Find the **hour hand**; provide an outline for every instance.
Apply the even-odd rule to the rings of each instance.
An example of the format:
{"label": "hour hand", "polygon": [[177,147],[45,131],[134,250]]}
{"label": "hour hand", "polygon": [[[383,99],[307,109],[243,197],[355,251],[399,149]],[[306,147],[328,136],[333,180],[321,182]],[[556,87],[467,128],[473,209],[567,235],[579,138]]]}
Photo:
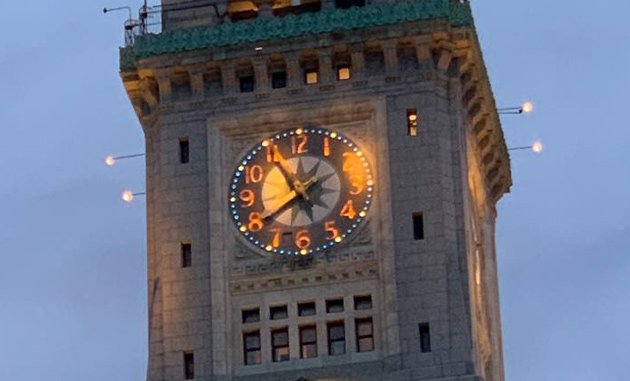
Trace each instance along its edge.
{"label": "hour hand", "polygon": [[293,190],[291,190],[288,194],[281,198],[278,204],[281,205],[273,210],[268,210],[266,211],[261,215],[262,219],[267,219],[275,215],[281,211],[285,209],[286,206],[290,204],[293,200],[297,198],[297,193]]}

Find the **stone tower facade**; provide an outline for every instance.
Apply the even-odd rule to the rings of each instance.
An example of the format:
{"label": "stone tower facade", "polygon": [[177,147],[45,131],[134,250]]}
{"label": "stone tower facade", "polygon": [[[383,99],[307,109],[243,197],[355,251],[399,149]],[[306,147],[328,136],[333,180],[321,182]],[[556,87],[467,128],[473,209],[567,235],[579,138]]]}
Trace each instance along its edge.
{"label": "stone tower facade", "polygon": [[[468,2],[448,0],[365,1],[301,0],[206,1],[163,0],[162,33],[139,36],[134,46],[121,49],[121,77],[145,133],[148,230],[149,381],[203,380],[207,381],[250,380],[470,380],[499,381],[504,379],[494,234],[497,202],[511,187],[509,158]],[[357,232],[342,243],[324,251],[301,256],[272,254],[248,244],[233,223],[229,205],[231,178],[242,157],[266,137],[299,126],[314,126],[346,135],[362,149],[375,175],[372,207]]]}

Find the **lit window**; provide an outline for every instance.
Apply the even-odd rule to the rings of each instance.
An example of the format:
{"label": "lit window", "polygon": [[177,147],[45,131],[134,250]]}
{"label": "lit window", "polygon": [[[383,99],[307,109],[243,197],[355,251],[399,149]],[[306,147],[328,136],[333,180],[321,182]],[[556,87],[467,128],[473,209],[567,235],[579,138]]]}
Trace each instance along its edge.
{"label": "lit window", "polygon": [[300,327],[300,358],[312,358],[317,357],[317,337],[316,326],[308,326]]}
{"label": "lit window", "polygon": [[413,221],[413,228],[414,240],[423,240],[424,238],[424,224],[423,213],[421,212],[417,212],[412,215]]}
{"label": "lit window", "polygon": [[317,84],[318,82],[318,74],[317,70],[307,70],[305,73],[305,81],[307,85]]}
{"label": "lit window", "polygon": [[189,163],[190,159],[190,154],[189,141],[187,137],[183,137],[179,139],[179,153],[180,163],[185,164],[185,163]]}
{"label": "lit window", "polygon": [[369,352],[374,350],[374,340],[373,325],[372,318],[367,318],[363,319],[356,319],[355,322],[356,332],[357,352]]}
{"label": "lit window", "polygon": [[429,323],[420,323],[419,326],[420,346],[421,352],[425,353],[427,352],[431,352],[431,348],[430,329]]}
{"label": "lit window", "polygon": [[261,363],[261,345],[260,334],[259,330],[254,332],[244,333],[243,336],[244,362],[245,365],[255,365]]}
{"label": "lit window", "polygon": [[332,323],[328,323],[327,327],[328,333],[328,349],[329,355],[340,355],[345,354],[345,328],[343,322],[336,322]]}
{"label": "lit window", "polygon": [[288,313],[287,306],[283,305],[284,306],[280,306],[270,307],[270,320],[278,320],[285,319],[288,317]]}
{"label": "lit window", "polygon": [[258,308],[254,308],[252,309],[243,310],[242,313],[242,323],[252,323],[259,322],[260,320],[260,309]]}
{"label": "lit window", "polygon": [[184,367],[184,377],[186,380],[193,379],[195,378],[194,371],[194,354],[192,351],[188,351],[183,353]]}
{"label": "lit window", "polygon": [[285,72],[275,72],[273,73],[272,74],[272,88],[276,89],[279,88],[285,88],[287,84],[287,73]]}
{"label": "lit window", "polygon": [[354,299],[354,306],[355,310],[368,310],[372,309],[372,300],[371,295],[367,295],[365,296],[355,296]]}
{"label": "lit window", "polygon": [[303,303],[299,303],[298,306],[298,316],[311,316],[316,315],[316,307],[315,302],[307,302]]}
{"label": "lit window", "polygon": [[271,331],[272,347],[272,362],[281,362],[289,360],[289,349],[288,328],[284,328],[280,329]]}
{"label": "lit window", "polygon": [[337,69],[337,79],[340,80],[346,80],[350,79],[351,75],[350,67],[348,66],[342,66]]}
{"label": "lit window", "polygon": [[239,82],[240,92],[242,93],[253,92],[254,90],[255,84],[255,80],[253,75],[248,75],[250,76],[243,76],[239,78]]}
{"label": "lit window", "polygon": [[326,312],[329,313],[336,313],[343,312],[344,310],[344,302],[342,298],[338,299],[326,300]]}
{"label": "lit window", "polygon": [[181,245],[181,264],[183,268],[187,268],[192,266],[192,252],[191,243],[186,243],[182,242]]}
{"label": "lit window", "polygon": [[417,136],[418,132],[418,117],[417,110],[415,109],[408,109],[407,112],[407,120],[408,136]]}

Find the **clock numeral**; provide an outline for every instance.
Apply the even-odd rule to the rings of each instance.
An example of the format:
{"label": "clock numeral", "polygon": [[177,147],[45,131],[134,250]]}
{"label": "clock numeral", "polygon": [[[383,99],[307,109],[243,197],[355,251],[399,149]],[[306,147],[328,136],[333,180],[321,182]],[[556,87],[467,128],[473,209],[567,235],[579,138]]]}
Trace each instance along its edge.
{"label": "clock numeral", "polygon": [[252,232],[257,232],[261,230],[264,226],[263,220],[261,214],[256,212],[253,212],[249,214],[249,222],[247,226],[248,230]]}
{"label": "clock numeral", "polygon": [[254,183],[259,183],[263,178],[264,173],[263,168],[259,165],[255,165],[253,166],[246,166],[245,168],[246,182],[247,184]]}
{"label": "clock numeral", "polygon": [[353,195],[357,195],[363,192],[365,185],[363,178],[364,177],[354,174],[353,174],[349,176],[349,180],[352,188],[355,188],[350,190],[350,194]]}
{"label": "clock numeral", "polygon": [[296,238],[295,243],[298,248],[302,250],[306,250],[311,244],[311,239],[309,235],[309,231],[307,230],[301,230],[296,234]]}
{"label": "clock numeral", "polygon": [[277,150],[277,146],[268,145],[266,148],[266,159],[268,163],[273,163],[274,161],[274,151]]}
{"label": "clock numeral", "polygon": [[273,248],[277,248],[280,246],[281,236],[281,229],[277,228],[272,228],[268,230],[273,233],[273,237],[271,245]]}
{"label": "clock numeral", "polygon": [[302,154],[308,152],[307,148],[306,150],[306,145],[308,141],[308,136],[303,134],[301,135],[293,136],[291,137],[292,147],[292,152],[294,155],[298,154]]}
{"label": "clock numeral", "polygon": [[325,226],[325,231],[330,234],[325,238],[328,240],[335,240],[339,235],[339,231],[335,226],[335,222],[333,221],[326,221]]}
{"label": "clock numeral", "polygon": [[243,201],[242,207],[246,207],[247,208],[252,206],[255,202],[255,196],[254,192],[248,189],[247,189],[240,191],[239,196],[240,200]]}
{"label": "clock numeral", "polygon": [[354,154],[350,152],[344,152],[343,155],[343,161],[342,170],[345,172],[350,172],[354,171],[355,166],[355,162],[354,158],[355,158]]}
{"label": "clock numeral", "polygon": [[330,142],[328,137],[326,137],[324,138],[323,149],[323,153],[325,157],[331,156],[330,155],[331,151],[330,150]]}
{"label": "clock numeral", "polygon": [[355,218],[356,214],[356,213],[353,206],[353,201],[349,199],[344,205],[340,212],[340,216],[345,217],[346,217],[351,220]]}

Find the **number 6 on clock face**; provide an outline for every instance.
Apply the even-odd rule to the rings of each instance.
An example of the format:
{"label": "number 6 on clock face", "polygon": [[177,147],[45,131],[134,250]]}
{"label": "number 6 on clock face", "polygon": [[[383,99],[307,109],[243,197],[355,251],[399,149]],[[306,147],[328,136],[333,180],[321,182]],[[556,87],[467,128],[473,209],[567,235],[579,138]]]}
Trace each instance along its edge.
{"label": "number 6 on clock face", "polygon": [[296,128],[267,137],[256,144],[244,154],[230,180],[229,195],[229,211],[236,228],[246,241],[258,249],[283,255],[306,255],[331,249],[340,242],[350,239],[367,217],[372,201],[374,186],[374,178],[368,161],[358,145],[346,136],[323,128]]}

